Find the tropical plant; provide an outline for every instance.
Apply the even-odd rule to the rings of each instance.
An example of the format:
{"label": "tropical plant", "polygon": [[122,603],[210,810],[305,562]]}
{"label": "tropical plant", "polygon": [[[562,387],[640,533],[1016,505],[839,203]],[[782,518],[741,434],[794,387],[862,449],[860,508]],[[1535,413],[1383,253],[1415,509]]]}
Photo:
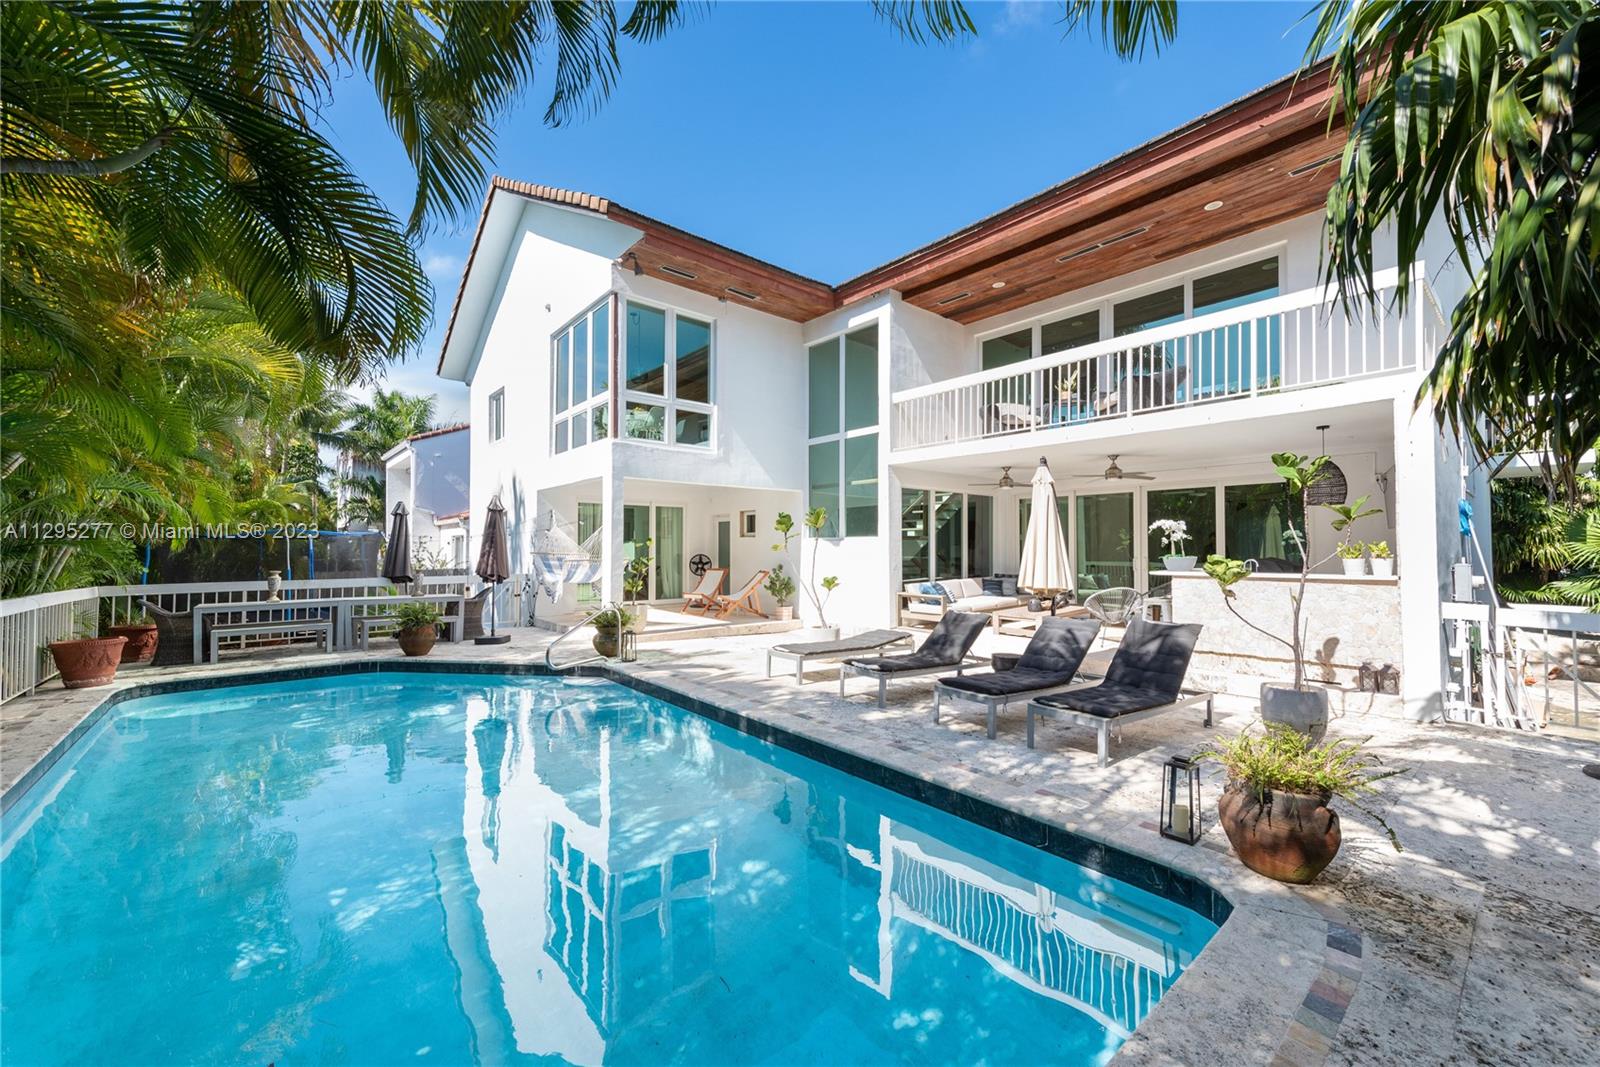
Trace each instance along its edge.
{"label": "tropical plant", "polygon": [[1372,558],[1376,560],[1392,559],[1392,551],[1386,540],[1379,540],[1367,543],[1366,547],[1367,551]]}
{"label": "tropical plant", "polygon": [[[1218,584],[1225,608],[1249,628],[1286,647],[1290,652],[1294,669],[1293,688],[1305,691],[1305,632],[1301,625],[1305,595],[1310,573],[1317,567],[1338,555],[1348,558],[1361,558],[1360,545],[1342,539],[1332,553],[1313,562],[1305,532],[1291,524],[1285,532],[1285,540],[1298,547],[1301,564],[1299,582],[1290,595],[1291,605],[1290,636],[1286,638],[1249,620],[1238,611],[1233,587],[1250,575],[1250,569],[1244,561],[1211,554],[1202,565],[1202,570]],[[1307,489],[1324,475],[1324,469],[1331,459],[1325,455],[1314,458],[1294,453],[1275,453],[1271,458],[1274,468],[1290,493],[1304,498]],[[1348,504],[1322,505],[1335,515],[1331,524],[1336,532],[1345,532],[1357,519],[1381,513],[1379,508],[1366,509],[1367,496]],[[1353,546],[1355,555],[1344,556]]]}
{"label": "tropical plant", "polygon": [[1357,560],[1365,558],[1365,546],[1362,542],[1345,540],[1338,543],[1335,547],[1335,554],[1342,560]]}
{"label": "tropical plant", "polygon": [[343,427],[336,432],[339,443],[357,458],[371,464],[379,464],[387,452],[410,437],[435,428],[434,417],[436,398],[430,394],[413,394],[376,387],[370,400],[350,402],[345,408]]}
{"label": "tropical plant", "polygon": [[1405,768],[1380,770],[1381,759],[1363,748],[1371,739],[1340,738],[1315,743],[1304,733],[1281,724],[1269,723],[1259,735],[1248,730],[1230,739],[1218,741],[1196,755],[1198,760],[1220,763],[1232,781],[1242,784],[1264,806],[1274,790],[1315,796],[1323,805],[1336,796],[1368,815],[1383,828],[1396,851],[1402,851],[1398,837],[1384,818],[1365,804],[1363,799],[1376,791],[1376,783],[1403,773]]}
{"label": "tropical plant", "polygon": [[343,479],[346,492],[343,514],[339,517],[347,523],[363,525],[373,529],[383,529],[387,519],[384,481],[380,476],[364,475],[359,477]]}
{"label": "tropical plant", "polygon": [[606,632],[614,632],[631,626],[634,619],[634,614],[624,609],[613,609],[609,608],[596,613],[591,622],[596,630]]}
{"label": "tropical plant", "polygon": [[[809,574],[802,574],[803,587],[817,613],[819,627],[828,627],[825,612],[826,604],[840,584],[836,576],[817,577],[819,550],[823,531],[829,522],[826,508],[816,507],[807,512],[803,520],[803,527],[810,532],[812,545],[811,567]],[[790,514],[781,511],[776,517],[774,528],[782,536],[782,541],[772,546],[774,551],[783,551],[797,572],[802,571],[796,560],[792,543],[802,535]]]}
{"label": "tropical plant", "polygon": [[1497,592],[1507,601],[1574,605],[1593,608],[1600,605],[1600,479],[1583,475],[1578,482],[1578,502],[1550,498],[1546,488],[1534,479],[1496,479],[1492,484],[1491,508]]}
{"label": "tropical plant", "polygon": [[624,594],[629,603],[636,603],[648,590],[649,573],[654,563],[652,552],[654,539],[647,539],[643,544],[643,550],[638,552],[624,564],[622,580]]}
{"label": "tropical plant", "polygon": [[409,600],[397,606],[394,611],[395,620],[400,632],[415,632],[437,627],[444,615],[438,605],[428,601],[416,600]]}
{"label": "tropical plant", "polygon": [[787,605],[796,592],[796,586],[792,577],[787,573],[783,564],[778,562],[773,568],[764,584],[765,591],[773,597],[776,604],[781,607]]}

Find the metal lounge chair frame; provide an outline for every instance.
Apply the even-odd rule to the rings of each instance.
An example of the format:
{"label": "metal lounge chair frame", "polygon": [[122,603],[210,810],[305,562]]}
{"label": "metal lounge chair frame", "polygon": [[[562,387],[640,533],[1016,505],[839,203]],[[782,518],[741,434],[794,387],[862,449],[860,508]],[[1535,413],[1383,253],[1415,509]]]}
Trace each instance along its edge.
{"label": "metal lounge chair frame", "polygon": [[897,630],[873,630],[837,641],[824,641],[777,645],[768,649],[766,656],[766,677],[771,678],[774,659],[794,662],[796,685],[803,685],[806,664],[813,660],[832,660],[856,654],[881,650],[903,643],[914,649],[915,638],[909,633]]}
{"label": "metal lounge chair frame", "polygon": [[[956,611],[945,613],[919,651],[906,656],[845,660],[839,666],[839,693],[845,697],[847,679],[853,676],[872,676],[878,681],[877,707],[886,707],[887,684],[890,680],[953,672],[958,676],[968,670],[989,664],[989,658],[970,654],[970,648],[989,623],[989,616],[978,613]],[[957,647],[951,652],[945,651],[946,644]],[[932,657],[942,657],[936,663]]]}
{"label": "metal lounge chair frame", "polygon": [[996,739],[998,714],[1013,701],[1020,701],[1059,691],[1080,683],[1080,677],[1099,678],[1094,675],[1082,676],[1081,665],[1100,630],[1100,623],[1091,620],[1060,618],[1039,619],[1039,626],[1025,651],[1021,655],[999,654],[992,657],[994,673],[1006,673],[1019,668],[1031,672],[1049,669],[1035,666],[1029,659],[1029,652],[1042,652],[1053,635],[1069,634],[1082,642],[1074,661],[1070,651],[1064,652],[1069,665],[1054,671],[1055,681],[1029,689],[1006,693],[981,693],[948,684],[949,679],[940,679],[935,685],[931,722],[938,724],[943,700],[981,704],[986,710],[987,739]]}

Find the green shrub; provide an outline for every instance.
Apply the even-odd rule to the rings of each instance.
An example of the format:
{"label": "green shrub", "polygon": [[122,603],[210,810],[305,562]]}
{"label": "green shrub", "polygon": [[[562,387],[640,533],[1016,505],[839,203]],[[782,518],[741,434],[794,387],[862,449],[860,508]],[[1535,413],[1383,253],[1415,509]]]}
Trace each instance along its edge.
{"label": "green shrub", "polygon": [[634,617],[630,611],[615,609],[607,609],[596,614],[591,623],[597,630],[606,631],[617,631],[632,624]]}
{"label": "green shrub", "polygon": [[396,620],[401,632],[414,632],[436,627],[443,617],[441,610],[436,604],[426,601],[412,601],[398,606],[395,611]]}

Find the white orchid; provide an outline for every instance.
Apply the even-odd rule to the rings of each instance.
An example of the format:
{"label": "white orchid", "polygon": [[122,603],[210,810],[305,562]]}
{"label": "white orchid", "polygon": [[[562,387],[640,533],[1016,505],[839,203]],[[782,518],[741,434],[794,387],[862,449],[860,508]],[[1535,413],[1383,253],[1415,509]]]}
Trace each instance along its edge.
{"label": "white orchid", "polygon": [[1183,546],[1189,538],[1187,523],[1183,520],[1159,519],[1152,522],[1149,527],[1149,531],[1162,533],[1164,542],[1174,555],[1181,555]]}

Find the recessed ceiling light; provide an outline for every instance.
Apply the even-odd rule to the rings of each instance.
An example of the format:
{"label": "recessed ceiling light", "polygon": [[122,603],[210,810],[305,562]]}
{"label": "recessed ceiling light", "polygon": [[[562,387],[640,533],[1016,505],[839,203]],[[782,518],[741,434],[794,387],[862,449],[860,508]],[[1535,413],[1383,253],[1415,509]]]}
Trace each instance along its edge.
{"label": "recessed ceiling light", "polygon": [[991,288],[995,289],[999,289],[1005,287],[1006,282],[1002,281],[996,281],[992,283]]}
{"label": "recessed ceiling light", "polygon": [[1211,212],[1219,209],[1223,206],[1224,202],[1220,200],[1214,200],[1205,204],[1203,210],[1207,212]]}

